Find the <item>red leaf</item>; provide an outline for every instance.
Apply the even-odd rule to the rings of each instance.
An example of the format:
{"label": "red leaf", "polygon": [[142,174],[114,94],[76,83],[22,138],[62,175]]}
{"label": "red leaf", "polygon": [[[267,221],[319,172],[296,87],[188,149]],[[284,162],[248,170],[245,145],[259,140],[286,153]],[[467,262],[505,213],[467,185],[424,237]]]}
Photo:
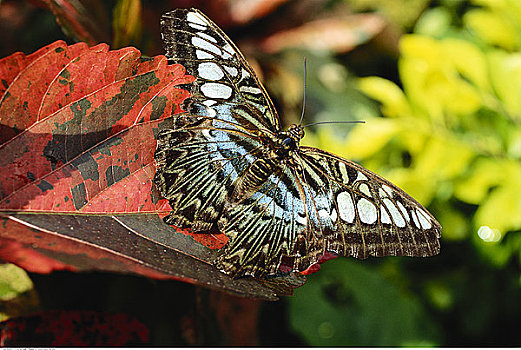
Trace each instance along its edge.
{"label": "red leaf", "polygon": [[332,16],[326,19],[321,19],[308,22],[298,27],[275,33],[264,40],[261,46],[265,51],[272,53],[279,52],[284,49],[291,48],[295,48],[306,49],[312,51],[332,51],[336,53],[345,53],[357,46],[363,44],[382,31],[385,25],[384,19],[378,15],[370,14],[355,14],[357,15],[339,16]]}
{"label": "red leaf", "polygon": [[129,346],[142,345],[148,341],[149,335],[148,329],[141,323],[135,319],[124,314],[111,314],[102,312],[86,311],[47,311],[35,315],[15,318],[0,323],[0,346],[12,347],[39,346],[37,347],[48,346]]}
{"label": "red leaf", "polygon": [[[160,129],[172,125],[174,115],[182,112],[180,105],[190,94],[179,85],[191,83],[195,78],[185,75],[184,66],[169,64],[163,55],[144,60],[134,47],[110,51],[105,43],[89,48],[83,43],[68,46],[62,42],[57,42],[28,56],[17,53],[0,61],[0,81],[6,81],[0,99],[0,121],[2,128],[0,139],[0,214],[3,219],[0,234],[0,258],[17,264],[32,272],[47,272],[63,269],[78,271],[95,270],[135,273],[154,278],[173,278],[246,296],[270,299],[276,298],[269,284],[252,279],[235,280],[217,271],[211,264],[218,249],[227,242],[223,234],[193,234],[167,225],[161,220],[171,209],[166,200],[161,199],[153,187],[151,180],[155,172],[153,155],[156,148],[156,135]],[[286,293],[304,280],[297,279],[270,280]]]}
{"label": "red leaf", "polygon": [[261,18],[267,15],[283,4],[287,2],[287,0],[272,0],[268,1],[252,1],[246,2],[232,1],[228,1],[227,7],[230,9],[226,12],[229,12],[232,19],[235,23],[239,23],[241,24],[246,23],[255,19]]}

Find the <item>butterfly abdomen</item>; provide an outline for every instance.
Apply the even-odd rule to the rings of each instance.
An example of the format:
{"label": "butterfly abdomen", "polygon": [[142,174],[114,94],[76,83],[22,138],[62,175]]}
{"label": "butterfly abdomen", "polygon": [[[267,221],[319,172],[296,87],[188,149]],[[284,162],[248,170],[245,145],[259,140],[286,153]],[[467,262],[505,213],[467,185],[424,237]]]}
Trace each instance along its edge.
{"label": "butterfly abdomen", "polygon": [[240,202],[244,199],[247,198],[266,182],[271,175],[280,171],[280,167],[276,160],[272,158],[261,158],[254,161],[246,170],[241,177],[236,180],[231,198],[231,202],[235,203]]}

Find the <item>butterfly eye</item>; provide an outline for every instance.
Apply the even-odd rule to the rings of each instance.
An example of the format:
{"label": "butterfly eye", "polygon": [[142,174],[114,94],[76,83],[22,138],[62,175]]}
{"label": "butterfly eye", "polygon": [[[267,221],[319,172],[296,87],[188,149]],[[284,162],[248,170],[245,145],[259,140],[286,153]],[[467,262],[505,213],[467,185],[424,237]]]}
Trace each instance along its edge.
{"label": "butterfly eye", "polygon": [[296,143],[295,145],[295,141],[292,138],[288,137],[282,141],[282,143],[285,149],[295,149]]}

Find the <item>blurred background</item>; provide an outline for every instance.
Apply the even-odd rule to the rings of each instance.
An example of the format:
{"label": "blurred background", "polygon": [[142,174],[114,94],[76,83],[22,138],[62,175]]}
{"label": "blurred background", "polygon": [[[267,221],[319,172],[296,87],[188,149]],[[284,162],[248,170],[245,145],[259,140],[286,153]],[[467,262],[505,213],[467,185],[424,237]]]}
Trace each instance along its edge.
{"label": "blurred background", "polygon": [[[258,303],[254,344],[269,346],[520,346],[521,290],[521,2],[517,0],[228,0],[205,1],[173,0],[68,0],[0,0],[0,58],[18,51],[29,53],[56,40],[110,43],[112,49],[133,45],[149,56],[162,54],[159,30],[160,14],[176,8],[198,7],[217,23],[241,49],[266,86],[286,126],[299,120],[303,91],[303,58],[307,58],[307,102],[305,123],[320,121],[365,120],[366,124],[340,126],[324,125],[308,128],[302,144],[319,147],[359,163],[395,183],[428,208],[443,226],[441,255],[426,259],[389,257],[364,261],[342,258],[328,262],[291,296],[274,303]],[[154,281],[139,277],[98,274],[77,275],[64,272],[27,277],[23,271],[3,264],[0,274],[0,299],[7,300],[14,295],[25,295],[16,305],[0,302],[0,317],[38,308],[92,308],[133,313],[149,327],[152,345],[194,345],[188,314],[197,294],[194,286],[172,281]]]}

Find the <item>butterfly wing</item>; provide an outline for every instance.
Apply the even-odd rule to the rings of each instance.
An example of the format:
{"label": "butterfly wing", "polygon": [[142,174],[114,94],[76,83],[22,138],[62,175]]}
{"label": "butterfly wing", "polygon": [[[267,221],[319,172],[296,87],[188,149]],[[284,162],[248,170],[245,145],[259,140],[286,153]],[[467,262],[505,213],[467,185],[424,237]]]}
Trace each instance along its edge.
{"label": "butterfly wing", "polygon": [[440,246],[441,226],[431,214],[420,204],[402,190],[388,181],[355,163],[316,148],[300,147],[298,154],[304,169],[302,173],[306,178],[310,188],[318,188],[322,190],[308,197],[317,205],[318,218],[327,220],[321,237],[317,238],[310,246],[319,245],[314,251],[321,250],[335,252],[341,255],[364,259],[370,256],[385,256],[389,255],[406,256],[431,256],[439,253]]}
{"label": "butterfly wing", "polygon": [[225,233],[229,239],[227,244],[223,249],[216,262],[216,266],[223,272],[238,276],[249,275],[258,277],[277,273],[282,264],[289,270],[294,268],[300,260],[307,259],[307,249],[306,234],[309,230],[305,201],[305,193],[306,189],[296,176],[292,167],[286,164],[281,164],[270,168],[270,174],[265,182],[250,196],[237,203],[225,206],[223,213],[218,222],[219,230]]}
{"label": "butterfly wing", "polygon": [[177,9],[162,16],[161,23],[162,37],[167,58],[182,65],[187,69],[187,73],[193,75],[198,79],[188,87],[191,93],[190,104],[187,110],[192,114],[198,114],[203,110],[211,107],[221,115],[230,114],[230,109],[235,108],[238,115],[259,130],[268,130],[276,133],[280,128],[280,121],[272,102],[264,88],[257,78],[253,70],[235,45],[217,25],[197,9]]}
{"label": "butterfly wing", "polygon": [[179,116],[176,120],[176,127],[171,129],[165,129],[158,134],[158,145],[155,153],[156,167],[154,182],[164,198],[168,199],[172,210],[164,220],[169,224],[185,228],[190,228],[194,231],[207,231],[212,229],[219,216],[228,195],[228,190],[255,159],[261,145],[257,138],[239,126],[201,115],[195,116],[186,114]]}
{"label": "butterfly wing", "polygon": [[441,227],[434,217],[417,202],[403,191],[388,181],[357,164],[316,148],[302,147],[294,154],[293,161],[271,176],[269,181],[257,191],[256,196],[224,212],[219,222],[220,229],[228,235],[230,239],[218,261],[218,267],[225,272],[240,275],[252,275],[275,274],[281,267],[300,271],[305,270],[327,253],[364,259],[370,256],[430,256],[439,253]]}
{"label": "butterfly wing", "polygon": [[230,188],[262,151],[263,145],[259,135],[269,137],[279,131],[279,118],[265,90],[257,79],[253,71],[235,45],[214,23],[198,10],[177,9],[164,15],[161,20],[162,35],[167,58],[186,67],[187,73],[196,76],[196,81],[186,87],[192,93],[185,108],[187,113],[177,118],[173,128],[167,128],[158,134],[158,145],[155,155],[157,168],[154,182],[163,196],[169,200],[173,212],[164,220],[170,224],[190,228],[195,231],[206,231],[211,229],[221,212]]}

